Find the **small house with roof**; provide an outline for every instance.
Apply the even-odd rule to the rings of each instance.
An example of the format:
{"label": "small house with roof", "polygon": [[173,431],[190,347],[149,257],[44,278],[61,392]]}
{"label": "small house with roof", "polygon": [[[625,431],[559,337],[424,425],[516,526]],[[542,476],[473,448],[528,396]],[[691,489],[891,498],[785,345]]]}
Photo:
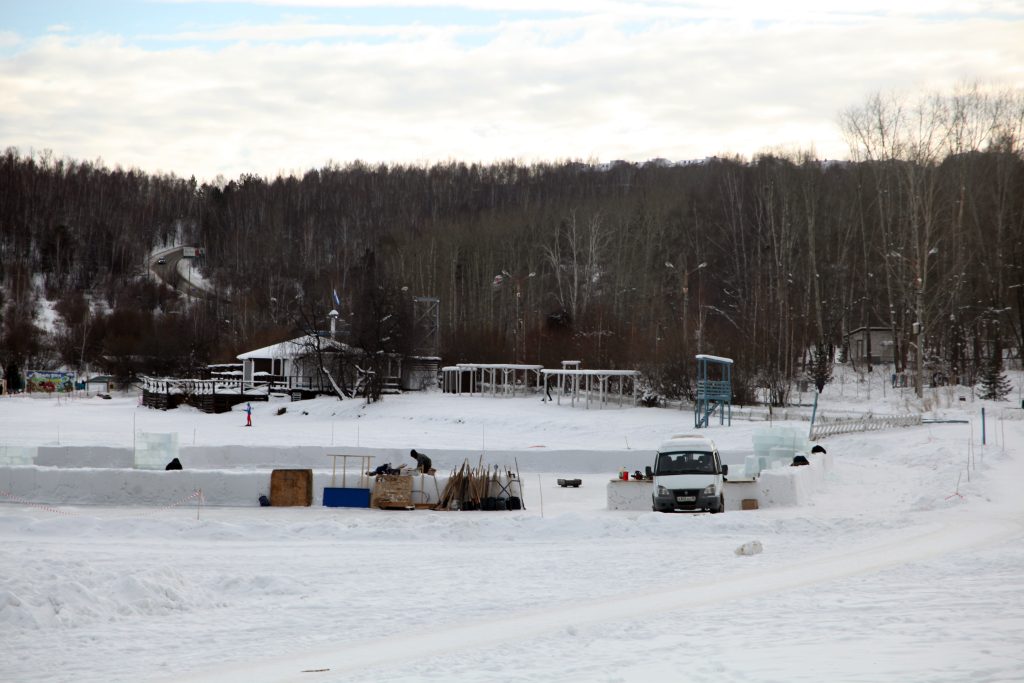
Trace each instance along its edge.
{"label": "small house with roof", "polygon": [[347,357],[354,357],[362,353],[357,349],[331,338],[319,335],[309,334],[243,353],[235,357],[242,363],[241,378],[243,384],[268,383],[289,390],[303,390],[315,392],[333,390],[332,382],[342,382],[354,378],[342,377],[349,365],[342,361]]}
{"label": "small house with roof", "polygon": [[888,327],[876,326],[862,326],[850,331],[846,336],[846,344],[849,351],[849,360],[855,363],[869,362],[873,364],[894,363],[894,346],[892,329]]}

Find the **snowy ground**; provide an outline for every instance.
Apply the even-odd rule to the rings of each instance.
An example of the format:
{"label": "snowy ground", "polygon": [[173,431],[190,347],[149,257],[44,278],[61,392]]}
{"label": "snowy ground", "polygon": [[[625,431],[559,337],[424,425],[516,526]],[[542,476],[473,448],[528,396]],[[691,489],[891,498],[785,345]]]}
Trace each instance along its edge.
{"label": "snowy ground", "polygon": [[[988,404],[988,446],[980,446],[980,402],[932,397],[945,416],[974,421],[829,438],[824,444],[836,458],[826,490],[807,507],[700,515],[605,511],[605,474],[585,474],[581,489],[559,489],[554,479],[581,469],[562,449],[651,449],[669,433],[692,430],[688,412],[629,408],[596,411],[543,405],[536,399],[484,399],[433,394],[391,397],[375,406],[327,401],[255,405],[254,429],[243,429],[239,413],[211,416],[188,410],[161,412],[138,408],[134,398],[73,400],[0,399],[0,445],[130,445],[134,430],[179,433],[181,444],[352,445],[416,448],[551,449],[549,471],[524,473],[527,510],[495,513],[392,512],[336,509],[212,508],[149,509],[0,505],[0,681],[646,681],[662,677],[724,681],[1024,681],[1024,508],[1024,420],[996,419],[1010,403]],[[830,386],[822,407],[893,412],[906,397],[830,396]],[[723,448],[748,448],[753,431],[766,425],[740,421],[708,430]],[[734,549],[752,539],[763,543],[764,553],[737,557]]]}

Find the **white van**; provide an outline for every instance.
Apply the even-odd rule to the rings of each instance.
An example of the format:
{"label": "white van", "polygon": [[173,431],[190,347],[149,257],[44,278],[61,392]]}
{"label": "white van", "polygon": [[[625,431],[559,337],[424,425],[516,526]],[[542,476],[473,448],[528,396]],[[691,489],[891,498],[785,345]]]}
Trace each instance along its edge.
{"label": "white van", "polygon": [[654,511],[667,512],[678,510],[702,510],[718,513],[724,510],[724,484],[729,466],[723,466],[715,444],[711,439],[699,435],[681,434],[672,437],[659,446],[653,469],[653,481],[652,506]]}

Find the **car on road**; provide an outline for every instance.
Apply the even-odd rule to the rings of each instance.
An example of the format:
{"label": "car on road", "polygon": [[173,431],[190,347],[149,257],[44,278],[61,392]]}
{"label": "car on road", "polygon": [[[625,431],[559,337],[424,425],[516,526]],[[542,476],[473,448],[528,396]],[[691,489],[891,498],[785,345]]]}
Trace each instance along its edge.
{"label": "car on road", "polygon": [[159,265],[166,265],[167,261],[165,257],[159,257],[156,263]]}
{"label": "car on road", "polygon": [[728,466],[722,464],[717,448],[711,439],[695,434],[680,434],[672,437],[659,446],[653,471],[652,507],[654,511],[669,512],[676,510],[705,510],[714,513],[723,512],[725,507],[724,494],[725,477],[728,473]]}

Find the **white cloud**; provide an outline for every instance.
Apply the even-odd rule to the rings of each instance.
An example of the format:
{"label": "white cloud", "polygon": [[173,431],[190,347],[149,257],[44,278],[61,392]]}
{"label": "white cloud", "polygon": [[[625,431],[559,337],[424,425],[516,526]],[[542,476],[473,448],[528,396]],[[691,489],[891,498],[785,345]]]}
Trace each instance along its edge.
{"label": "white cloud", "polygon": [[[792,20],[764,25],[745,19],[716,18],[698,22],[662,20],[623,26],[613,13],[508,21],[485,28],[403,25],[380,27],[311,24],[293,20],[277,26],[244,26],[196,31],[188,41],[227,40],[226,44],[146,49],[119,37],[45,37],[0,60],[0,145],[52,149],[58,154],[199,176],[300,171],[334,160],[395,161],[593,158],[603,159],[697,158],[724,152],[751,154],[769,147],[814,147],[821,156],[833,159],[847,155],[835,121],[838,112],[877,90],[918,87],[948,89],[966,78],[1024,87],[1021,23],[995,20],[947,21],[844,16],[833,22],[796,17],[805,3],[789,3]],[[692,9],[694,3],[679,4],[668,10]],[[180,43],[189,35],[168,34]]]}
{"label": "white cloud", "polygon": [[10,31],[0,31],[0,48],[5,49],[14,47],[18,45],[22,42],[20,37],[17,33]]}

